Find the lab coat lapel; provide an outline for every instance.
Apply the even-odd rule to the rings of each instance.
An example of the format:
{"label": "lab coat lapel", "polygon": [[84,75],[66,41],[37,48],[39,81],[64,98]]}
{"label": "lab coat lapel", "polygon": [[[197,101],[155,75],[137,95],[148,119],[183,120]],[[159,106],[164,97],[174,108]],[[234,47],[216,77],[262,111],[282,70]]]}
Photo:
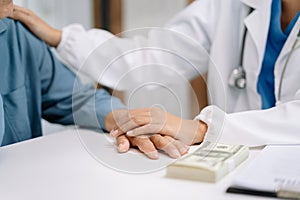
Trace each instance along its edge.
{"label": "lab coat lapel", "polygon": [[[293,46],[294,46],[297,39],[298,32],[300,31],[300,17],[299,17],[288,37],[284,45],[276,62],[275,67],[274,73],[275,75],[275,92],[277,100],[281,99],[280,98],[279,95],[280,83],[285,76],[286,70],[293,71],[297,72],[298,70],[294,68],[298,68],[299,66],[298,64],[294,64],[288,63],[287,64],[289,55],[292,53]],[[293,47],[296,49],[300,47],[300,40],[297,45],[297,46]],[[295,51],[295,49],[293,53],[297,52]],[[292,55],[295,56],[299,56],[297,55]]]}
{"label": "lab coat lapel", "polygon": [[[277,62],[275,66],[275,70],[279,70],[280,71],[279,74],[281,74],[283,69],[283,65],[277,65],[278,61],[280,63],[283,59],[283,63],[287,58],[288,56],[291,52],[294,44],[297,38],[297,36],[300,30],[300,17],[299,17],[288,37],[277,60]],[[298,46],[297,44],[296,48],[298,47],[300,42],[298,42]]]}
{"label": "lab coat lapel", "polygon": [[258,57],[258,66],[261,66],[263,60],[268,33],[270,21],[271,10],[271,6],[272,0],[240,0],[246,5],[255,9],[249,16],[247,16],[244,22],[249,34],[253,40],[255,44]]}
{"label": "lab coat lapel", "polygon": [[264,0],[240,0],[241,2],[252,8],[256,9],[260,7],[262,3],[262,1],[266,1]]}

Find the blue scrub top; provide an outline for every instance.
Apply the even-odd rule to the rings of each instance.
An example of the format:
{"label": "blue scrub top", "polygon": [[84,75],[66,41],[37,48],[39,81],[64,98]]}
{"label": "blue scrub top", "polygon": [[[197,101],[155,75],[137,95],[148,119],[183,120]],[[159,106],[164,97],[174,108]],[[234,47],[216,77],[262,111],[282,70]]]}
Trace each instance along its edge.
{"label": "blue scrub top", "polygon": [[8,19],[2,19],[0,22],[0,113],[0,145],[6,145],[37,137],[42,135],[41,117],[51,122],[67,125],[72,124],[93,128],[103,128],[106,115],[114,109],[123,109],[124,105],[117,99],[112,97],[104,90],[96,90],[91,86],[86,86],[77,81],[75,75],[56,59],[47,45],[31,34],[21,23]]}
{"label": "blue scrub top", "polygon": [[257,88],[259,94],[260,94],[262,101],[262,109],[267,109],[275,106],[276,101],[275,94],[274,71],[275,64],[278,57],[292,29],[297,20],[300,15],[300,10],[291,22],[285,31],[282,30],[281,25],[281,11],[282,9],[281,4],[281,0],[273,0],[271,10],[271,17],[269,31],[267,41],[266,48],[261,70],[258,81]]}

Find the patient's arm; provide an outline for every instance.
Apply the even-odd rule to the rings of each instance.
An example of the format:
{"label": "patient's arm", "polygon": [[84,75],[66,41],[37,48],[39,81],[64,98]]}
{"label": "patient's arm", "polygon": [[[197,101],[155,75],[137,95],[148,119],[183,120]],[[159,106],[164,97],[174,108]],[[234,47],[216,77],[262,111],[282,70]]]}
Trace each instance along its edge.
{"label": "patient's arm", "polygon": [[18,6],[15,5],[13,14],[10,17],[16,20],[18,20],[25,24],[34,34],[49,45],[53,47],[57,47],[61,40],[62,31],[54,28],[52,27],[40,18],[33,12],[32,11],[22,7]]}

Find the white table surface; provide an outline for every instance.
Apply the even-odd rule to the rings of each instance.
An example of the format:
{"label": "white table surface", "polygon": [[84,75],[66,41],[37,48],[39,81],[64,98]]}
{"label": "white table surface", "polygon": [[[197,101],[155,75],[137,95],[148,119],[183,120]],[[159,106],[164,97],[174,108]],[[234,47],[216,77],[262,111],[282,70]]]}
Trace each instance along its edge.
{"label": "white table surface", "polygon": [[224,193],[230,184],[234,174],[241,170],[254,157],[258,154],[258,151],[251,151],[249,159],[240,166],[233,172],[215,184],[194,181],[166,178],[164,164],[174,161],[163,155],[162,154],[158,161],[152,161],[141,154],[133,151],[126,154],[118,154],[110,139],[106,135],[80,129],[78,134],[76,130],[69,130],[67,131],[0,148],[0,200],[99,200],[186,200],[201,199],[206,200],[271,199]]}

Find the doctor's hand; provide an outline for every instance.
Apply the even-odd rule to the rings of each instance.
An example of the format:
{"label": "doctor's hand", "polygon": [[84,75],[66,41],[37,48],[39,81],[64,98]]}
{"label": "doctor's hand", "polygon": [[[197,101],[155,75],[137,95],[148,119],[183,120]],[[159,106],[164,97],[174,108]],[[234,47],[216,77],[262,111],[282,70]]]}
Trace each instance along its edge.
{"label": "doctor's hand", "polygon": [[200,121],[190,120],[185,120],[180,118],[157,107],[150,107],[152,108],[147,108],[125,111],[114,111],[108,115],[111,120],[112,118],[114,122],[110,124],[106,124],[111,128],[108,130],[114,130],[110,133],[113,137],[117,137],[125,134],[130,137],[137,137],[135,136],[158,134],[171,137],[177,139],[185,144],[189,145],[202,142],[207,131],[207,126],[204,122]]}
{"label": "doctor's hand", "polygon": [[35,14],[34,12],[25,8],[15,5],[14,10],[10,18],[17,20],[18,20],[26,25],[32,32],[34,34],[49,45],[53,47],[57,47],[61,40],[62,31],[61,33],[61,31],[54,28],[49,25]]}

